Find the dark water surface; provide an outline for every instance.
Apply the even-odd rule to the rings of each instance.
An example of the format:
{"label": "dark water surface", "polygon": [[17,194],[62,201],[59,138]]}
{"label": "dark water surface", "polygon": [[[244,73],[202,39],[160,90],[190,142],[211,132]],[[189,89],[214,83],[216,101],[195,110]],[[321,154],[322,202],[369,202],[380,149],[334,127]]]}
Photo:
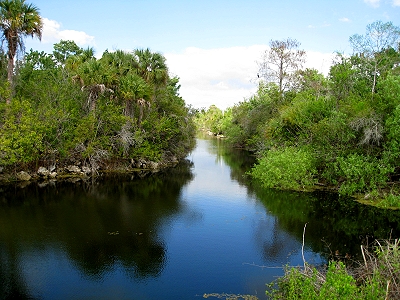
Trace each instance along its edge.
{"label": "dark water surface", "polygon": [[360,205],[353,201],[325,193],[304,194],[261,189],[253,185],[243,176],[253,159],[244,152],[228,150],[220,140],[198,139],[196,149],[187,157],[192,163],[187,162],[170,171],[145,178],[115,177],[88,182],[39,185],[33,183],[25,187],[9,186],[0,188],[0,299],[202,299],[204,293],[253,294],[264,300],[265,285],[283,273],[282,265],[302,265],[302,237],[304,224],[307,223],[304,251],[306,261],[318,264],[326,262],[332,253],[357,257],[361,243],[368,239],[400,236],[399,212],[380,210]]}

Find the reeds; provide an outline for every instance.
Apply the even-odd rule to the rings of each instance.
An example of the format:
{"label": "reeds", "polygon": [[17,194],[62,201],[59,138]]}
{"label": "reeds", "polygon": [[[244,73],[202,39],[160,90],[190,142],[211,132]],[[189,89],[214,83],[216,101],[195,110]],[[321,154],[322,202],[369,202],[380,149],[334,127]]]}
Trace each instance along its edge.
{"label": "reeds", "polygon": [[[373,244],[368,246],[361,246],[362,260],[357,262],[354,266],[348,267],[341,261],[330,261],[328,268],[317,268],[309,264],[303,259],[304,265],[300,267],[287,267],[285,270],[285,275],[269,286],[268,296],[273,299],[350,299],[354,300],[361,299],[400,299],[400,239],[392,240],[375,240]],[[305,231],[304,226],[303,239]]]}

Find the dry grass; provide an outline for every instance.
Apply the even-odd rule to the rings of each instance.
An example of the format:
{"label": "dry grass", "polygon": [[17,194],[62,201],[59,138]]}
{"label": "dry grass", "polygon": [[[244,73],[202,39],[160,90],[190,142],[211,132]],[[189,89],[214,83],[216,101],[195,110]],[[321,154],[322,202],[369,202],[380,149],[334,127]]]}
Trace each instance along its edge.
{"label": "dry grass", "polygon": [[386,295],[385,299],[400,299],[400,239],[396,239],[392,241],[387,240],[381,241],[376,240],[373,247],[374,251],[369,250],[368,247],[361,246],[361,249],[363,257],[363,261],[358,268],[355,268],[354,272],[354,276],[359,284],[367,284],[377,279],[381,286],[386,286]]}
{"label": "dry grass", "polygon": [[[375,240],[372,246],[361,246],[361,250],[363,258],[359,265],[351,269],[347,268],[347,272],[355,279],[357,284],[360,288],[367,287],[385,290],[385,299],[400,299],[400,239],[393,240],[385,240],[383,241]],[[315,267],[311,266],[305,262],[301,271],[302,275],[308,278],[313,279],[313,283],[316,290],[320,290],[326,281],[326,270],[320,270],[316,271]],[[337,263],[337,268],[340,268]]]}

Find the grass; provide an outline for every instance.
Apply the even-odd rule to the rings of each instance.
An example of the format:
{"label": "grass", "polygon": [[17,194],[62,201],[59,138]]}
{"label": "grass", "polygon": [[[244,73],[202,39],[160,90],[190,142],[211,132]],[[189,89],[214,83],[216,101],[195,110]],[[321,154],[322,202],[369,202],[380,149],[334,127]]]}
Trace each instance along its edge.
{"label": "grass", "polygon": [[285,275],[274,282],[268,285],[267,296],[272,299],[322,299],[326,300],[335,299],[349,299],[353,300],[362,299],[400,299],[400,239],[381,241],[376,240],[373,247],[361,247],[363,259],[356,267],[348,268],[341,261],[331,261],[328,267],[323,269],[318,269],[305,263],[303,267],[287,267],[285,271]]}

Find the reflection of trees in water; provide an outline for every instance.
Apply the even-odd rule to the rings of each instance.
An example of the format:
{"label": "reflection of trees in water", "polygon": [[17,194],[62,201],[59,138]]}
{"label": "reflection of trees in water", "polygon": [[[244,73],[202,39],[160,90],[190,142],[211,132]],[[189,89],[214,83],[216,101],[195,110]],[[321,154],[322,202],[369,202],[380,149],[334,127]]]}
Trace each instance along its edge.
{"label": "reflection of trees in water", "polygon": [[295,250],[299,250],[298,244],[294,238],[288,233],[284,230],[280,228],[277,218],[271,216],[267,218],[259,220],[256,227],[255,232],[255,241],[261,251],[262,256],[265,261],[271,261],[275,263],[279,266],[286,263],[289,254],[293,254]]}
{"label": "reflection of trees in water", "polygon": [[277,218],[279,227],[296,238],[301,244],[304,225],[307,222],[307,227],[305,239],[306,246],[311,247],[313,251],[320,253],[327,258],[336,251],[343,257],[347,253],[354,257],[360,255],[360,246],[368,236],[371,242],[373,238],[378,238],[400,237],[400,211],[384,210],[362,205],[350,199],[340,198],[337,195],[323,192],[305,193],[286,192],[266,189],[255,187],[253,191],[261,201],[269,213]]}
{"label": "reflection of trees in water", "polygon": [[277,249],[286,246],[290,238],[285,239],[285,233],[295,237],[300,244],[302,239],[304,225],[308,222],[305,239],[306,247],[310,247],[315,252],[320,253],[327,258],[337,250],[343,257],[347,253],[354,257],[360,255],[360,245],[366,242],[367,237],[371,241],[375,238],[400,238],[400,211],[385,210],[359,204],[351,199],[340,197],[336,194],[324,192],[304,193],[291,192],[267,189],[260,187],[253,183],[244,175],[255,162],[254,158],[244,151],[236,150],[226,146],[222,140],[213,139],[208,151],[216,155],[218,160],[223,160],[231,169],[231,178],[235,180],[242,185],[246,185],[249,194],[254,195],[260,200],[267,210],[267,215],[272,215],[276,220],[272,227],[263,220],[259,222],[256,232],[256,240],[266,257],[274,257],[280,253],[286,253]]}
{"label": "reflection of trees in water", "polygon": [[[21,253],[16,252],[13,261],[18,263],[18,256],[37,248],[44,249],[53,247],[62,248],[75,266],[91,279],[101,279],[103,275],[117,265],[122,266],[127,274],[133,278],[145,278],[151,276],[157,276],[162,272],[166,259],[166,249],[158,234],[158,230],[165,220],[182,210],[180,199],[181,188],[192,179],[190,163],[186,162],[171,170],[141,179],[119,176],[98,179],[94,182],[68,183],[58,183],[40,188],[33,183],[23,189],[19,189],[11,186],[3,187],[2,204],[0,204],[0,219],[4,226],[0,226],[0,242],[8,247],[2,249],[0,277],[5,272],[11,274],[18,274],[20,266],[12,264],[6,257],[11,255],[8,248],[19,247]],[[19,285],[22,281],[16,278],[13,284]],[[6,288],[2,282],[1,288]]]}
{"label": "reflection of trees in water", "polygon": [[253,166],[256,161],[255,157],[250,152],[240,149],[234,149],[223,139],[212,138],[210,145],[208,149],[209,153],[216,155],[216,161],[218,162],[222,161],[230,167],[230,175],[231,179],[237,181],[241,185],[245,185],[248,183],[248,179],[246,179],[245,173]]}

